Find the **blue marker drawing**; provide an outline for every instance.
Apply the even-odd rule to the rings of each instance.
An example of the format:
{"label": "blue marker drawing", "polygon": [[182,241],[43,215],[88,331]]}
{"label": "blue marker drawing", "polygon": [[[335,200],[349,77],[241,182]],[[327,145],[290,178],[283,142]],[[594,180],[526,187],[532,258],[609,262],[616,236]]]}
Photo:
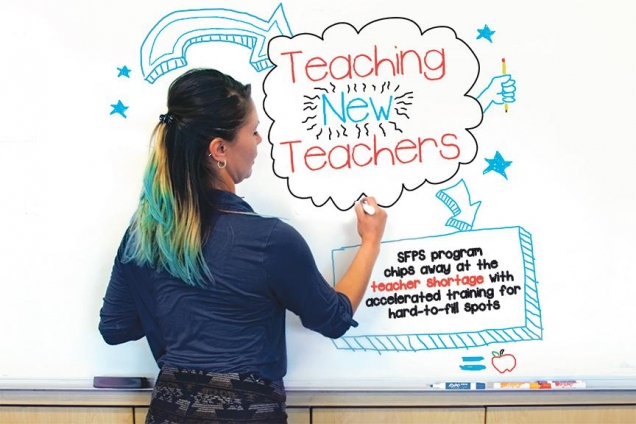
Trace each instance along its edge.
{"label": "blue marker drawing", "polygon": [[[340,92],[340,101],[336,103],[337,107],[334,104],[333,100],[330,100],[328,94],[322,94],[321,98],[322,102],[323,120],[323,125],[328,125],[328,117],[333,116],[337,117],[339,121],[345,124],[349,121],[356,123],[367,120],[370,116],[369,110],[373,111],[371,116],[377,121],[388,121],[393,101],[393,95],[378,99],[371,96],[363,97],[355,97],[345,100],[345,91]],[[331,114],[327,114],[328,110],[330,110]]]}
{"label": "blue marker drawing", "polygon": [[[476,97],[482,106],[483,112],[485,114],[493,104],[501,105],[505,105],[507,111],[508,104],[515,102],[516,83],[510,74],[506,73],[505,59],[502,59],[502,74],[492,77],[488,85]],[[488,25],[485,25],[483,30],[478,30],[479,35],[476,39],[484,38],[492,43],[491,37],[494,32],[489,29]]]}
{"label": "blue marker drawing", "polygon": [[480,93],[476,98],[477,98],[482,106],[484,114],[493,104],[501,105],[516,102],[515,96],[516,90],[516,82],[509,73],[493,77],[489,83]]}
{"label": "blue marker drawing", "polygon": [[504,170],[512,164],[512,161],[506,161],[500,153],[501,152],[497,151],[492,159],[485,158],[489,165],[483,172],[483,174],[493,171],[503,176],[507,180],[508,178]]}
{"label": "blue marker drawing", "polygon": [[121,101],[120,99],[116,104],[111,104],[112,110],[109,115],[118,114],[122,116],[122,117],[127,118],[126,113],[125,115],[126,110],[130,107],[124,105]]}
{"label": "blue marker drawing", "polygon": [[130,78],[130,74],[131,70],[126,66],[121,67],[123,68],[117,68],[119,72],[118,74],[118,78],[124,76],[122,77]]}
{"label": "blue marker drawing", "polygon": [[478,35],[476,39],[478,40],[482,38],[490,42],[491,43],[493,42],[491,37],[495,32],[488,27],[488,25],[485,25],[483,29],[477,29],[479,35]]}
{"label": "blue marker drawing", "polygon": [[369,136],[376,127],[385,137],[389,132],[403,133],[402,127],[409,119],[409,108],[413,103],[413,91],[404,91],[399,84],[391,86],[391,81],[386,81],[381,84],[374,84],[361,82],[357,83],[347,84],[346,88],[336,94],[336,86],[332,84],[327,87],[313,87],[318,94],[312,96],[304,95],[303,110],[307,115],[303,122],[306,126],[306,130],[314,134],[316,140],[323,134],[327,134],[329,140],[342,137],[354,136],[358,139]]}
{"label": "blue marker drawing", "polygon": [[465,362],[479,362],[484,360],[484,357],[482,356],[476,356],[472,357],[462,357],[462,360]]}
{"label": "blue marker drawing", "polygon": [[[368,351],[380,354],[388,352],[411,352],[450,349],[466,349],[485,346],[493,344],[543,340],[542,314],[538,294],[538,283],[536,277],[532,238],[531,234],[522,227],[516,226],[484,229],[443,235],[387,241],[382,242],[384,249],[411,249],[415,246],[407,243],[416,241],[418,245],[437,245],[446,239],[451,240],[456,237],[470,237],[465,240],[485,240],[498,237],[510,244],[500,245],[518,259],[515,277],[512,281],[519,286],[498,285],[496,291],[504,296],[512,295],[510,289],[520,289],[519,314],[515,324],[494,327],[486,324],[481,328],[464,331],[426,332],[427,320],[436,315],[451,316],[461,313],[467,313],[465,306],[459,309],[451,305],[455,300],[441,300],[436,304],[427,303],[425,307],[440,305],[433,315],[423,314],[418,310],[424,306],[413,303],[399,303],[399,296],[418,295],[419,289],[389,293],[381,292],[371,296],[384,296],[384,300],[393,299],[392,303],[385,302],[390,307],[410,310],[415,307],[417,313],[408,315],[405,319],[421,320],[421,331],[389,334],[384,333],[347,335],[332,341],[338,350]],[[357,245],[332,250],[333,282],[337,281],[336,264],[339,255],[354,252]],[[490,274],[485,286],[503,282],[499,274]],[[482,367],[479,363],[462,366],[462,369],[479,371]],[[361,306],[369,306],[368,301],[380,299],[377,297],[368,297]],[[389,244],[407,242],[394,247]],[[372,303],[374,309],[382,304]],[[506,278],[504,282],[510,282],[511,278]],[[367,309],[358,312],[367,313]],[[410,321],[419,326],[418,322]],[[379,320],[380,315],[374,317]]]}
{"label": "blue marker drawing", "polygon": [[460,365],[460,369],[463,371],[481,371],[487,368],[486,367],[485,365]]}
{"label": "blue marker drawing", "polygon": [[208,42],[225,42],[241,45],[252,50],[250,64],[256,71],[260,72],[273,66],[267,55],[267,44],[272,38],[282,35],[290,37],[293,35],[290,28],[281,2],[270,17],[266,20],[245,12],[222,8],[180,10],[170,13],[159,20],[145,37],[140,50],[141,69],[143,78],[152,84],[159,78],[169,72],[187,65],[186,51],[192,44]]}
{"label": "blue marker drawing", "polygon": [[481,203],[480,201],[475,202],[471,202],[470,194],[464,180],[463,179],[454,185],[448,188],[440,190],[436,193],[436,197],[442,201],[450,210],[453,214],[453,217],[449,218],[445,225],[449,227],[455,228],[460,231],[467,231],[472,229],[475,218]]}
{"label": "blue marker drawing", "polygon": [[[486,369],[486,365],[476,364],[473,364],[469,365],[460,365],[460,369],[464,371],[480,371]],[[470,356],[468,357],[462,357],[462,361],[465,362],[480,362],[484,360],[484,356]]]}

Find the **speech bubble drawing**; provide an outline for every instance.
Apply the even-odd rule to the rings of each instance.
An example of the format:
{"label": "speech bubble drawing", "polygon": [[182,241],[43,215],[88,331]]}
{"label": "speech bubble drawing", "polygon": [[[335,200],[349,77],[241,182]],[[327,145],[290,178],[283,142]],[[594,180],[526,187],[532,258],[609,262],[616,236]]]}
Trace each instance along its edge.
{"label": "speech bubble drawing", "polygon": [[[447,349],[463,349],[503,343],[539,340],[543,339],[542,313],[539,298],[539,283],[537,279],[532,234],[523,228],[517,226],[490,228],[424,237],[384,241],[366,293],[356,313],[356,320],[361,324],[333,342],[338,349],[357,351],[393,352]],[[332,250],[333,285],[341,278],[358,248],[357,244]]]}
{"label": "speech bubble drawing", "polygon": [[450,27],[434,27],[423,32],[415,22],[402,18],[388,18],[371,22],[359,30],[347,23],[338,23],[327,28],[321,36],[305,33],[290,37],[275,37],[268,45],[268,56],[274,67],[264,79],[264,111],[273,122],[269,134],[274,174],[286,179],[290,193],[297,198],[309,198],[318,207],[330,201],[340,210],[348,210],[363,195],[374,195],[380,205],[387,207],[396,203],[404,190],[414,190],[426,183],[439,184],[449,180],[458,172],[460,165],[472,162],[478,150],[477,142],[470,131],[481,123],[483,113],[479,102],[468,94],[479,76],[479,62],[473,51]]}

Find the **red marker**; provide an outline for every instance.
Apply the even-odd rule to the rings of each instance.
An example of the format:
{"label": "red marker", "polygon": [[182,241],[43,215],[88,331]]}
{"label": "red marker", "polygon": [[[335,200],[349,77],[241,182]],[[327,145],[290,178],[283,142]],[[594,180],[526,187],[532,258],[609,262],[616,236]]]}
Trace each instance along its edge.
{"label": "red marker", "polygon": [[586,388],[586,383],[580,380],[567,380],[559,381],[553,380],[549,380],[546,382],[542,382],[542,384],[549,384],[551,389],[569,389]]}

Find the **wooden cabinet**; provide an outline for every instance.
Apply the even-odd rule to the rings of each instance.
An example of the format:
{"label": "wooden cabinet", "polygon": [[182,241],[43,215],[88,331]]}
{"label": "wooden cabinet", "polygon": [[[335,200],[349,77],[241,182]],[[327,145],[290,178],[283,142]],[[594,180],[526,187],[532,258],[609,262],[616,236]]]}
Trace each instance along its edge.
{"label": "wooden cabinet", "polygon": [[145,419],[148,411],[148,408],[142,407],[135,407],[134,410],[134,424],[143,424],[145,423]]}
{"label": "wooden cabinet", "polygon": [[[454,424],[552,424],[636,424],[636,390],[587,390],[578,392],[566,391],[553,392],[539,391],[510,392],[504,391],[479,391],[470,393],[428,392],[336,392],[304,391],[288,392],[287,400],[288,424],[356,424],[360,423],[391,424],[445,423]],[[124,391],[85,389],[4,389],[0,387],[0,424],[144,424],[151,395],[150,390]]]}
{"label": "wooden cabinet", "polygon": [[543,406],[529,407],[492,407],[488,408],[488,415],[487,424],[506,424],[510,423],[521,424],[601,424],[636,424],[636,406],[614,405],[616,406],[551,406],[547,407]]}
{"label": "wooden cabinet", "polygon": [[[545,406],[440,408],[396,407],[348,408],[326,407],[288,407],[288,424],[356,424],[360,423],[389,424],[419,424],[425,422],[455,424],[553,424],[636,424],[636,405],[608,405],[606,406]],[[7,424],[143,424],[147,413],[147,407],[101,407],[67,406],[63,407],[51,406],[0,406],[0,423]]]}
{"label": "wooden cabinet", "polygon": [[433,423],[466,424],[485,424],[485,408],[370,408],[312,408],[312,424],[356,424],[360,423],[389,424],[410,424]]}
{"label": "wooden cabinet", "polygon": [[[287,408],[288,418],[288,424],[310,424],[311,421],[310,408]],[[134,424],[143,424],[148,410],[148,408],[136,407],[134,410],[134,415],[135,419]],[[2,423],[1,419],[0,423]]]}
{"label": "wooden cabinet", "polygon": [[[310,408],[287,407],[288,419],[288,424],[310,424],[311,420]],[[134,424],[143,424],[148,410],[148,408],[140,407],[136,407],[134,410],[134,415],[135,419]],[[0,423],[2,423],[1,419]]]}
{"label": "wooden cabinet", "polygon": [[133,424],[133,412],[132,408],[124,407],[57,407],[53,406],[49,407],[28,407],[2,406],[0,409],[0,423],[5,424],[89,424]]}
{"label": "wooden cabinet", "polygon": [[311,412],[310,408],[302,408],[292,407],[294,408],[287,407],[288,419],[288,424],[311,424]]}

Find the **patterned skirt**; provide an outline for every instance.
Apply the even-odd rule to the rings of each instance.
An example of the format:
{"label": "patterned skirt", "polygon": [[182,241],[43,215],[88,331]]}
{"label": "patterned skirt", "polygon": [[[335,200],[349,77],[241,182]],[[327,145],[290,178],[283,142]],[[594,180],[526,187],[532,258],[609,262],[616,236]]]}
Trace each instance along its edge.
{"label": "patterned skirt", "polygon": [[274,381],[262,379],[252,373],[241,374],[237,373],[222,374],[164,366],[160,372],[153,390],[149,411],[146,420],[146,424],[174,424],[251,423],[287,423],[285,389],[282,380]]}

